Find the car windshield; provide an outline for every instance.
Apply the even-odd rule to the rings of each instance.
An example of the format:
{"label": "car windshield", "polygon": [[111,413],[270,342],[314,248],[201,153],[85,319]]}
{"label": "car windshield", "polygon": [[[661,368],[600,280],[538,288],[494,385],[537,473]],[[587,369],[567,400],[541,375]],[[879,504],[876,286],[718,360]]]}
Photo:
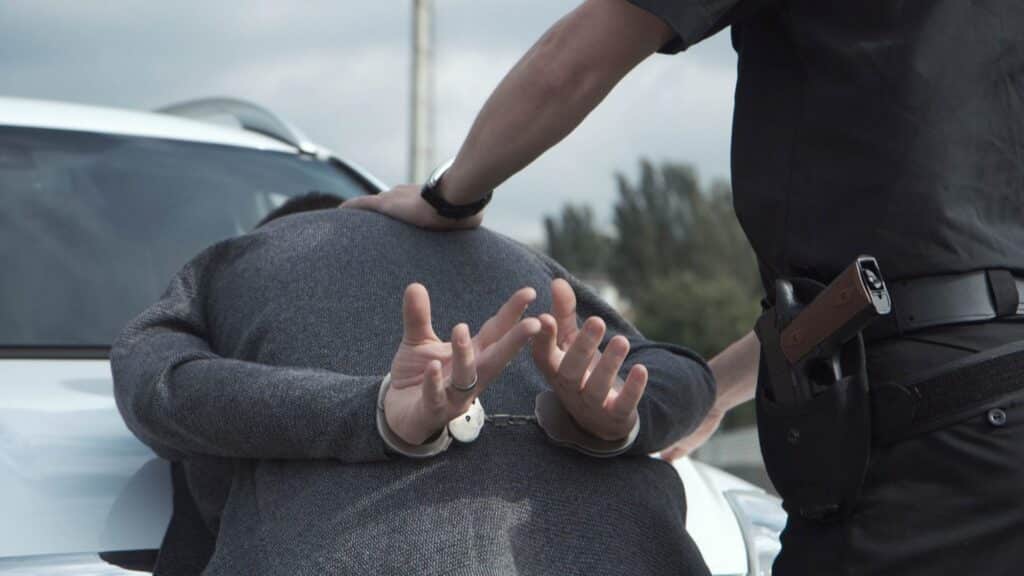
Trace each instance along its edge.
{"label": "car windshield", "polygon": [[160,296],[174,274],[192,257],[211,243],[250,231],[264,215],[290,197],[315,191],[348,198],[370,192],[370,185],[340,165],[295,154],[152,138],[0,126],[0,297],[0,349],[107,348],[123,326]]}

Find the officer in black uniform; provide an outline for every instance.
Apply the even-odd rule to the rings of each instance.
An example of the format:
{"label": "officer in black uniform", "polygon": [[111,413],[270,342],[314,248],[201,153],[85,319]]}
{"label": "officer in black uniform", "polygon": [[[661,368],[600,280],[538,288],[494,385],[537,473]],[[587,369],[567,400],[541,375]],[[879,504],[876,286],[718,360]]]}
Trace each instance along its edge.
{"label": "officer in black uniform", "polygon": [[[739,58],[731,160],[736,212],[757,254],[769,301],[777,277],[803,277],[827,284],[861,253],[876,256],[889,284],[895,312],[864,332],[873,421],[870,460],[852,508],[828,518],[807,518],[787,503],[790,516],[775,569],[777,574],[1009,574],[1024,571],[1024,404],[1024,241],[1024,1],[1015,0],[589,0],[550,29],[510,72],[483,108],[453,164],[425,187],[407,185],[356,203],[429,228],[477,226],[491,190],[573,129],[629,69],[655,51],[677,52],[729,26]],[[753,379],[728,375],[754,373],[757,345],[719,364],[719,396],[753,396]]]}

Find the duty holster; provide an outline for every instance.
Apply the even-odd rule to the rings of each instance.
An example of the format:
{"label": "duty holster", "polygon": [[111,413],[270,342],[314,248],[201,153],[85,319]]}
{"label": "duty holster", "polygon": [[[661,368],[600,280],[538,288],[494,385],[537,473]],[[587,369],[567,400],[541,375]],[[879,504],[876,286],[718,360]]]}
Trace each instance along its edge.
{"label": "duty holster", "polygon": [[774,306],[765,311],[756,323],[756,332],[762,345],[756,396],[756,408],[760,445],[767,472],[790,514],[817,521],[828,521],[840,518],[849,512],[857,498],[867,469],[871,442],[869,386],[866,370],[864,341],[859,329],[831,346],[819,347],[794,363],[784,352],[783,330],[827,287],[809,279],[778,280]]}

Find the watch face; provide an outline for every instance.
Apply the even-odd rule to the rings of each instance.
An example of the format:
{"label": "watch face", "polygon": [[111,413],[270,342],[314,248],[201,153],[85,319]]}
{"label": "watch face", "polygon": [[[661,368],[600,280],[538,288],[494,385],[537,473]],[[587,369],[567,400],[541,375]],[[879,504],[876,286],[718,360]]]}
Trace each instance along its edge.
{"label": "watch face", "polygon": [[485,422],[486,416],[483,408],[478,399],[475,399],[469,409],[464,413],[450,421],[448,425],[448,429],[449,433],[453,439],[461,443],[469,443],[475,441],[478,437]]}

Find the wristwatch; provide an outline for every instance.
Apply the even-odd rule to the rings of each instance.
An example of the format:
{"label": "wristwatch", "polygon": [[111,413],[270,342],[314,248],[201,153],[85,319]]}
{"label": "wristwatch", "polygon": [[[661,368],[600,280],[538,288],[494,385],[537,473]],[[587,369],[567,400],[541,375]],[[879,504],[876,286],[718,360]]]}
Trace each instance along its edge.
{"label": "wristwatch", "polygon": [[438,215],[453,220],[461,220],[475,215],[482,211],[490,201],[493,195],[493,191],[488,191],[484,197],[470,204],[453,204],[444,199],[440,192],[440,185],[441,179],[454,162],[454,158],[445,162],[433,171],[421,189],[421,197],[434,208]]}

